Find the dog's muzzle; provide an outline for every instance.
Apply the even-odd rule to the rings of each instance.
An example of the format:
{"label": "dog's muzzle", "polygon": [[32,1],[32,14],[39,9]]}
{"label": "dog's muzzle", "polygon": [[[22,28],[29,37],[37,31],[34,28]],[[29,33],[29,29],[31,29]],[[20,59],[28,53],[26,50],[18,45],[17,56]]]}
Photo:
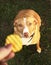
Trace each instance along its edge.
{"label": "dog's muzzle", "polygon": [[25,32],[24,34],[24,38],[25,36],[27,39],[28,35],[28,32]]}
{"label": "dog's muzzle", "polygon": [[32,39],[34,35],[34,33],[32,33],[28,38],[24,37],[22,37],[22,41],[23,45],[27,45],[31,44]]}

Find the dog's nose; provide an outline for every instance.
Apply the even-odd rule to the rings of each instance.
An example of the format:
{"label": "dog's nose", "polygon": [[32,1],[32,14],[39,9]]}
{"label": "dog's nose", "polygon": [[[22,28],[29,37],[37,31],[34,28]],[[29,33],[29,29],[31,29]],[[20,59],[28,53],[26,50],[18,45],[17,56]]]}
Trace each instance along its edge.
{"label": "dog's nose", "polygon": [[24,38],[25,36],[27,39],[28,35],[28,32],[25,32],[24,34]]}

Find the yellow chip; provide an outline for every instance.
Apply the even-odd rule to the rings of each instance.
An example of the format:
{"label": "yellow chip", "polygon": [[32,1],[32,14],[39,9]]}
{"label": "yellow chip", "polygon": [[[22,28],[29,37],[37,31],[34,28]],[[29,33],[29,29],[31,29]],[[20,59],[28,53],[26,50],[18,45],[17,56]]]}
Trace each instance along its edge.
{"label": "yellow chip", "polygon": [[22,42],[21,38],[17,35],[16,34],[12,34],[7,36],[5,45],[10,44],[12,44],[12,50],[13,52],[17,52],[21,50],[22,48]]}

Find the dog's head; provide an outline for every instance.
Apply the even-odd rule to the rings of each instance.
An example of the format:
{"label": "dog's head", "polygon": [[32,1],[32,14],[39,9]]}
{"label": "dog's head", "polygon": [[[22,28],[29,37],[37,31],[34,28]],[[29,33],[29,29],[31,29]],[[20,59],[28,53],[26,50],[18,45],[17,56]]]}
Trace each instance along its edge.
{"label": "dog's head", "polygon": [[41,21],[40,16],[33,10],[28,9],[24,10],[21,10],[18,14],[18,16],[17,14],[14,20],[14,33],[15,33],[22,37],[26,37],[27,38],[31,36],[35,33],[36,27],[37,25],[38,29],[39,29],[41,25]]}

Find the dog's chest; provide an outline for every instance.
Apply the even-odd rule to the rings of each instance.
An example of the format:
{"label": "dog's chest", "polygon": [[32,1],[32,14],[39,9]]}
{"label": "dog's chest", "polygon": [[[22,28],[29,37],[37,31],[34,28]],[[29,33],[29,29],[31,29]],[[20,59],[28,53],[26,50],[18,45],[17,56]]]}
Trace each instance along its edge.
{"label": "dog's chest", "polygon": [[32,41],[31,38],[22,38],[22,44],[25,45],[30,45]]}

